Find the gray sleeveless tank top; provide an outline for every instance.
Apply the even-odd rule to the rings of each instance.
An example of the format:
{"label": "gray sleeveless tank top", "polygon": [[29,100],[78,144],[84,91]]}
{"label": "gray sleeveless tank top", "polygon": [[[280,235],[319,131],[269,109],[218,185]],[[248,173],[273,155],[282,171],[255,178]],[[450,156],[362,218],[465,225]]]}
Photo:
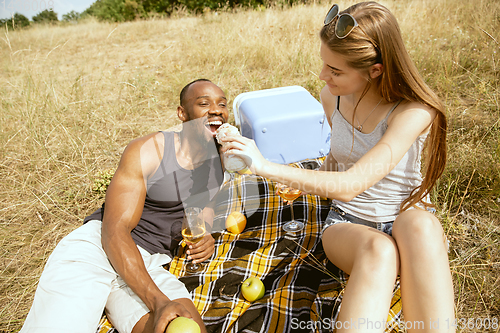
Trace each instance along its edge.
{"label": "gray sleeveless tank top", "polygon": [[[147,182],[147,191],[143,211],[138,225],[132,230],[131,235],[135,243],[152,254],[163,253],[172,256],[174,250],[182,238],[181,231],[183,214],[186,207],[198,207],[203,208],[212,200],[219,190],[224,178],[219,155],[215,143],[209,146],[207,152],[207,158],[202,165],[192,170],[184,169],[179,165],[175,154],[174,137],[174,132],[163,132],[165,141],[163,157],[159,167]],[[85,219],[84,223],[93,219],[101,220],[104,213],[104,205]]]}
{"label": "gray sleeveless tank top", "polygon": [[[421,154],[427,133],[418,137],[398,164],[380,181],[347,203],[333,199],[332,203],[351,215],[373,222],[387,222],[394,221],[399,214],[401,204],[422,181],[421,171]],[[379,141],[387,130],[387,119],[401,101],[395,103],[387,115],[376,127],[371,133],[363,133],[353,128],[338,110],[339,99],[337,99],[337,105],[332,115],[331,152],[338,165],[338,172],[346,171],[351,167]]]}

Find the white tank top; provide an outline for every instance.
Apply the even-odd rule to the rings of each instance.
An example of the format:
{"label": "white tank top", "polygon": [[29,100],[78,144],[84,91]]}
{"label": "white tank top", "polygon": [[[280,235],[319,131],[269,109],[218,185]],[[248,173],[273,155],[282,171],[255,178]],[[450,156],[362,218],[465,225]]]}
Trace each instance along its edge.
{"label": "white tank top", "polygon": [[[427,133],[419,136],[393,170],[377,183],[348,202],[333,200],[332,204],[336,205],[347,213],[366,220],[376,222],[387,222],[394,221],[399,214],[401,204],[422,181],[421,171],[421,154]],[[338,110],[339,99],[337,99],[337,106],[332,115],[331,153],[336,161],[340,172],[347,170],[365,154],[382,138],[388,127],[387,122],[388,117],[401,101],[395,103],[385,118],[376,127],[372,132],[366,134],[354,129]],[[353,134],[354,136],[354,147],[353,144]]]}

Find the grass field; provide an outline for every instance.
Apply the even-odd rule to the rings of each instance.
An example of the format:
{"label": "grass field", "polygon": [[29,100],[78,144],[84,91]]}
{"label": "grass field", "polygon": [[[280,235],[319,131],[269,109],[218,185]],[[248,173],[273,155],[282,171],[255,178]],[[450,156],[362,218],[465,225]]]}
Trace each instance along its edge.
{"label": "grass field", "polygon": [[[45,261],[59,240],[81,224],[84,217],[103,202],[103,186],[114,170],[125,145],[133,138],[178,124],[175,113],[180,89],[191,80],[202,77],[210,79],[224,89],[231,102],[241,92],[291,85],[302,85],[317,98],[323,84],[318,78],[321,65],[318,33],[325,13],[331,4],[324,2],[284,9],[241,10],[215,13],[210,12],[194,17],[180,11],[170,19],[113,24],[89,20],[75,25],[37,26],[24,30],[0,32],[0,332],[16,332],[21,326],[28,310]],[[407,47],[429,85],[437,91],[446,105],[449,122],[449,158],[447,168],[433,196],[450,243],[450,260],[454,281],[457,319],[500,318],[500,34],[500,2],[493,0],[394,0],[381,2],[394,12],[400,23]],[[339,1],[342,9],[353,2]]]}

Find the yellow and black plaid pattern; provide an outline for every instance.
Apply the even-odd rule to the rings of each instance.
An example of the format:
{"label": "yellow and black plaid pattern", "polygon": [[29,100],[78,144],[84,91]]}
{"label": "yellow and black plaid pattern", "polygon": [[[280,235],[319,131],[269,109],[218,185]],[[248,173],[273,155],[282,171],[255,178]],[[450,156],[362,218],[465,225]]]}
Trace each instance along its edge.
{"label": "yellow and black plaid pattern", "polygon": [[[302,195],[293,204],[295,219],[305,222],[305,229],[292,236],[282,230],[282,225],[291,219],[290,208],[275,194],[275,183],[259,176],[234,174],[216,197],[214,225],[215,252],[211,258],[204,263],[203,271],[191,275],[185,271],[185,249],[181,248],[168,269],[183,282],[191,293],[194,303],[201,315],[209,332],[331,332],[340,304],[342,288],[348,278],[327,260],[322,247],[320,233],[329,210],[329,203],[327,199],[311,195]],[[252,303],[245,301],[240,292],[240,285],[246,278],[254,276],[262,280],[266,288],[264,298]],[[240,234],[234,235],[224,229],[225,218],[234,210],[240,210],[247,218],[246,229]],[[395,288],[386,332],[397,332],[401,314],[399,282]],[[314,168],[319,165],[317,160],[295,164],[299,167]],[[114,329],[101,329],[107,324],[104,320],[98,333],[111,333]]]}

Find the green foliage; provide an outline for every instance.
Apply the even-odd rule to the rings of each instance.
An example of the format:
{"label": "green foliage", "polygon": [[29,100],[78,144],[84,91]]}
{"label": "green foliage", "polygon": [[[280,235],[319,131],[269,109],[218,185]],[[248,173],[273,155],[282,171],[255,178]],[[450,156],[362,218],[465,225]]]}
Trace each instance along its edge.
{"label": "green foliage", "polygon": [[170,0],[142,0],[141,2],[144,9],[146,13],[170,13],[173,7],[174,1]]}
{"label": "green foliage", "polygon": [[80,19],[81,15],[77,12],[73,10],[74,11],[72,11],[68,13],[63,15],[63,21],[68,22],[76,22]]}
{"label": "green foliage", "polygon": [[222,8],[227,8],[246,7],[257,8],[263,6],[273,5],[284,6],[291,5],[295,3],[304,3],[309,2],[306,0],[98,0],[83,12],[84,15],[91,15],[103,21],[113,21],[118,22],[129,21],[142,18],[146,18],[152,14],[169,15],[177,9],[182,8],[192,13],[201,13],[207,9],[214,10]]}
{"label": "green foliage", "polygon": [[47,9],[39,13],[32,18],[34,22],[39,23],[45,23],[58,22],[57,12],[56,14],[53,10],[49,10]]}
{"label": "green foliage", "polygon": [[82,13],[85,15],[91,15],[96,17],[101,20],[118,22],[129,21],[139,18],[146,17],[146,13],[140,0],[98,0]]}
{"label": "green foliage", "polygon": [[13,17],[13,18],[4,19],[0,19],[0,26],[4,27],[4,28],[8,27],[8,29],[12,29],[12,30],[26,27],[30,25],[30,23],[29,19],[25,16],[19,13],[15,13]]}
{"label": "green foliage", "polygon": [[107,170],[103,170],[98,172],[95,176],[95,178],[93,182],[92,191],[95,194],[100,198],[104,198],[108,187],[114,174],[114,170],[108,169]]}
{"label": "green foliage", "polygon": [[125,0],[125,2],[123,6],[123,11],[125,20],[128,21],[133,20],[137,18],[144,17],[145,15],[144,9],[142,5],[133,0]]}

